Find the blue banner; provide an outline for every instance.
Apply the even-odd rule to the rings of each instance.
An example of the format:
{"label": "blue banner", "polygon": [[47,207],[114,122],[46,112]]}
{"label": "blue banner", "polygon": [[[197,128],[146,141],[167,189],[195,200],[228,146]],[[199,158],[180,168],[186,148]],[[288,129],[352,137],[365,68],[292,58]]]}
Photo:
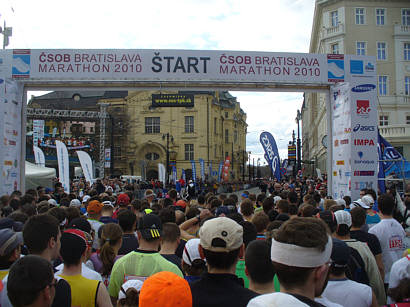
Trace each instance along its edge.
{"label": "blue banner", "polygon": [[218,182],[221,182],[221,178],[223,165],[223,162],[220,162],[218,170],[218,179],[217,177]]}
{"label": "blue banner", "polygon": [[213,176],[212,165],[212,161],[209,161],[209,177],[212,177]]}
{"label": "blue banner", "polygon": [[181,176],[185,183],[186,183],[186,176],[185,171],[186,170],[182,169],[181,174]]}
{"label": "blue banner", "polygon": [[[378,179],[379,188],[382,193],[385,193],[385,176],[392,175],[396,178],[410,178],[410,163],[385,139],[378,133],[378,150],[379,160],[379,164]],[[391,161],[393,160],[399,160],[397,161]]]}
{"label": "blue banner", "polygon": [[200,172],[202,181],[206,180],[205,179],[205,166],[204,161],[203,159],[199,159],[200,167]]}
{"label": "blue banner", "polygon": [[195,161],[193,160],[191,160],[192,172],[192,178],[193,176],[192,180],[194,181],[195,184],[196,182],[196,168]]}
{"label": "blue banner", "polygon": [[280,159],[276,143],[274,137],[268,132],[263,132],[260,136],[260,141],[264,149],[265,153],[264,157],[268,163],[269,166],[271,167],[272,173],[276,178],[279,182],[281,177],[280,170]]}
{"label": "blue banner", "polygon": [[175,166],[172,166],[172,178],[174,185],[176,185],[177,177],[177,170]]}
{"label": "blue banner", "polygon": [[282,163],[282,168],[286,168],[285,169],[288,167],[289,163],[288,159],[284,159]]}

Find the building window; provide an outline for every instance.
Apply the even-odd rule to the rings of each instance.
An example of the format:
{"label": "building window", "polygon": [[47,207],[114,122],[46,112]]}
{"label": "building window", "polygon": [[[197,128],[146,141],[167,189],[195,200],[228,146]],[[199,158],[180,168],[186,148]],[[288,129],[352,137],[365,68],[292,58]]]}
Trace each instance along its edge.
{"label": "building window", "polygon": [[378,79],[379,94],[380,96],[384,96],[387,95],[387,81],[388,77],[386,76],[379,76]]}
{"label": "building window", "polygon": [[160,117],[146,117],[145,120],[145,133],[150,134],[156,133],[160,133]]}
{"label": "building window", "polygon": [[404,43],[404,60],[409,61],[410,61],[410,43]]}
{"label": "building window", "polygon": [[194,144],[185,144],[185,160],[190,161],[190,160],[194,160]]}
{"label": "building window", "polygon": [[380,115],[379,118],[379,126],[388,126],[388,122],[389,118],[387,115]]}
{"label": "building window", "polygon": [[121,155],[121,147],[119,146],[115,146],[114,149],[114,156],[116,157],[120,157]]}
{"label": "building window", "polygon": [[366,55],[366,42],[356,42],[356,55]]}
{"label": "building window", "polygon": [[407,115],[406,118],[406,124],[409,125],[410,125],[410,115]]}
{"label": "building window", "polygon": [[338,24],[338,11],[332,11],[331,13],[330,11],[331,25],[332,27],[336,27]]}
{"label": "building window", "polygon": [[406,25],[409,26],[410,24],[410,9],[402,9],[402,25]]}
{"label": "building window", "polygon": [[355,11],[355,20],[357,25],[364,25],[365,23],[365,9],[363,8],[356,8]]}
{"label": "building window", "polygon": [[337,43],[333,44],[331,46],[331,53],[334,54],[339,54],[339,44]]}
{"label": "building window", "polygon": [[225,112],[225,118],[228,118],[228,112]]}
{"label": "building window", "polygon": [[238,133],[236,129],[234,132],[234,142],[236,143],[238,139]]}
{"label": "building window", "polygon": [[160,159],[158,158],[160,157],[158,153],[151,152],[149,154],[148,152],[145,156],[145,159],[148,160],[152,160],[152,161]]}
{"label": "building window", "polygon": [[84,125],[82,128],[82,132],[85,133],[86,131],[86,129]]}
{"label": "building window", "polygon": [[410,76],[405,76],[405,95],[409,96],[410,94]]}
{"label": "building window", "polygon": [[90,133],[93,133],[94,131],[94,127],[90,127]]}
{"label": "building window", "polygon": [[385,9],[376,9],[376,24],[379,25],[385,25]]}
{"label": "building window", "polygon": [[217,134],[217,118],[214,118],[214,134]]}
{"label": "building window", "polygon": [[380,60],[386,60],[386,43],[384,42],[377,42],[377,59]]}
{"label": "building window", "polygon": [[185,133],[193,133],[194,131],[194,117],[192,116],[185,116]]}
{"label": "building window", "polygon": [[229,130],[227,129],[225,129],[225,142],[226,144],[229,143]]}

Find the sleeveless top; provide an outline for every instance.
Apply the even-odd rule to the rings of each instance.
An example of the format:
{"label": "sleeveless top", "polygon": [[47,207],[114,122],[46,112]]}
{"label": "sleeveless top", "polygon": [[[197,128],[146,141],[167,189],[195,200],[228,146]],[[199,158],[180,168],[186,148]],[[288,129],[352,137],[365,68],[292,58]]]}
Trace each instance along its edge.
{"label": "sleeveless top", "polygon": [[71,288],[71,307],[96,307],[97,292],[99,285],[100,281],[88,279],[79,274],[77,275],[58,275],[62,278],[68,282]]}

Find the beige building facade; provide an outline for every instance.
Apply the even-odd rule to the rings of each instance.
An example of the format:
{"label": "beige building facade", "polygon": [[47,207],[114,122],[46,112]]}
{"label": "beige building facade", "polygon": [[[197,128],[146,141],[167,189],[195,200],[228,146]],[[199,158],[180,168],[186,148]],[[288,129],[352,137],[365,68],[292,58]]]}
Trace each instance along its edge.
{"label": "beige building facade", "polygon": [[[379,129],[380,133],[408,159],[410,159],[410,2],[406,0],[396,0],[386,1],[316,0],[309,53],[317,53],[350,54],[375,56],[377,61],[377,78]],[[303,160],[313,162],[316,168],[326,171],[327,134],[325,94],[306,93],[302,108],[302,150]]]}
{"label": "beige building facade", "polygon": [[[244,175],[244,167],[247,158],[246,149],[246,115],[240,107],[240,103],[227,92],[204,91],[200,92],[182,91],[178,92],[162,91],[130,91],[127,97],[116,102],[112,100],[106,102],[110,104],[108,111],[112,120],[113,150],[112,157],[114,164],[114,175],[129,175],[140,176],[147,179],[158,178],[158,162],[166,165],[167,151],[169,152],[169,174],[174,165],[177,170],[177,178],[181,177],[182,169],[185,170],[187,178],[192,178],[192,171],[191,160],[195,160],[196,170],[196,176],[200,179],[200,168],[199,159],[203,159],[205,163],[205,174],[208,179],[216,179],[219,165],[227,156],[231,157],[231,165],[230,180],[241,180]],[[152,107],[152,94],[169,94],[194,95],[194,107]],[[111,142],[108,138],[106,144]],[[210,164],[212,168],[212,174],[210,170]]]}

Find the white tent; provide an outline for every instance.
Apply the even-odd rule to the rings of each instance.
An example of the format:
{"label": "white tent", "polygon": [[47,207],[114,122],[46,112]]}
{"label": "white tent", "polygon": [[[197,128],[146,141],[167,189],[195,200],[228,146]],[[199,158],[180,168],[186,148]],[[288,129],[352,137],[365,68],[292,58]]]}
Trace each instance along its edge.
{"label": "white tent", "polygon": [[25,178],[26,182],[25,189],[37,188],[35,187],[40,186],[51,188],[53,188],[53,181],[56,177],[56,171],[54,168],[42,167],[38,166],[35,164],[25,161]]}

